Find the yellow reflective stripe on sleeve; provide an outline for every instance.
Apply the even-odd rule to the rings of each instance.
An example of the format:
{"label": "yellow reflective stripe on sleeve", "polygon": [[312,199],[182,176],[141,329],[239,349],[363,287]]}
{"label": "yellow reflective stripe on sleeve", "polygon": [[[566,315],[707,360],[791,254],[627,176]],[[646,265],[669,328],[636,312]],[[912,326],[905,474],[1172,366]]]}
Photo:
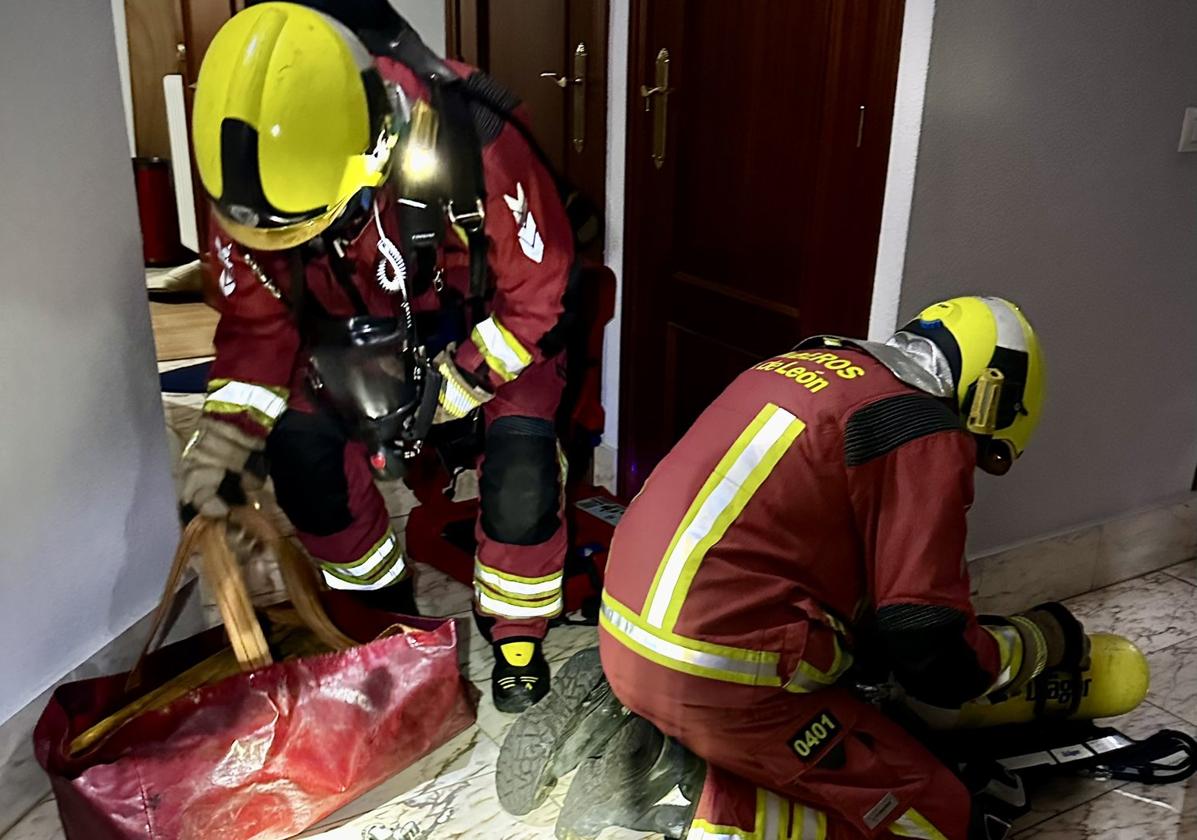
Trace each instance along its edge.
{"label": "yellow reflective stripe on sleeve", "polygon": [[663,629],[672,629],[694,576],[706,552],[719,541],[792,443],[805,428],[805,423],[771,402],[763,408],[721,459],[693,502],[675,533],[664,558],[658,569],[646,602],[644,616],[650,625]]}
{"label": "yellow reflective stripe on sleeve", "polygon": [[789,691],[797,693],[807,693],[819,690],[833,685],[853,663],[853,656],[844,650],[838,639],[836,638],[833,661],[828,671],[823,671],[806,661],[800,661],[791,678],[784,687]]}
{"label": "yellow reflective stripe on sleeve", "polygon": [[1008,686],[1019,673],[1023,660],[1023,646],[1021,637],[1016,628],[1002,625],[987,625],[982,628],[993,637],[999,648],[999,675],[986,693],[992,692]]}
{"label": "yellow reflective stripe on sleeve", "polygon": [[894,835],[902,837],[920,838],[920,840],[947,840],[947,838],[916,810],[912,808],[909,809],[889,826],[889,832]]}
{"label": "yellow reflective stripe on sleeve", "polygon": [[208,382],[208,393],[203,406],[203,412],[214,414],[232,414],[243,413],[248,414],[257,422],[269,429],[287,408],[288,389],[271,387],[245,382],[223,379],[216,379]]}
{"label": "yellow reflective stripe on sleeve", "polygon": [[550,618],[559,615],[563,607],[563,599],[560,593],[541,602],[535,601],[518,601],[502,597],[486,587],[475,583],[476,601],[481,611],[487,614],[513,619],[528,618]]}
{"label": "yellow reflective stripe on sleeve", "polygon": [[482,403],[475,396],[461,386],[455,377],[449,373],[442,371],[442,383],[439,401],[442,408],[445,412],[455,419],[463,418]]}
{"label": "yellow reflective stripe on sleeve", "polygon": [[471,334],[471,338],[493,372],[505,381],[513,379],[532,362],[532,356],[516,338],[494,315],[476,324]]}
{"label": "yellow reflective stripe on sleeve", "polygon": [[475,581],[484,584],[489,588],[518,600],[525,600],[532,596],[554,595],[560,592],[563,584],[563,573],[559,572],[539,578],[526,578],[505,573],[476,561],[474,573]]}
{"label": "yellow reflective stripe on sleeve", "polygon": [[688,638],[650,626],[637,614],[603,592],[600,624],[620,642],[645,658],[676,671],[723,681],[756,686],[778,686],[782,683],[777,672],[779,654],[714,644]]}

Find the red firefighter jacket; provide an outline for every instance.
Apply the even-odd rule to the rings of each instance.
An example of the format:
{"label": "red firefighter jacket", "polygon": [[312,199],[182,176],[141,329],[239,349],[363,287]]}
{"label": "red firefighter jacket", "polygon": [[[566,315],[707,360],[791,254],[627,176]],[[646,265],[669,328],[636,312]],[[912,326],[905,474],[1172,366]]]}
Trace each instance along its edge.
{"label": "red firefighter jacket", "polygon": [[[472,332],[456,351],[457,366],[492,391],[517,377],[524,368],[544,358],[540,340],[558,323],[563,311],[563,296],[573,258],[573,235],[553,181],[517,129],[499,117],[478,110],[474,119],[482,144],[482,161],[486,194],[485,231],[489,241],[487,257],[494,292],[485,319],[470,325]],[[301,386],[306,358],[301,334],[287,300],[291,284],[291,252],[250,251],[234,243],[213,220],[211,247],[220,288],[216,351],[204,410],[263,437],[286,407],[291,391]],[[379,250],[378,221],[393,244],[401,241],[394,196],[381,192],[376,213],[344,251],[355,285],[371,315],[400,315],[400,295],[384,290],[378,273],[394,271]],[[306,260],[306,290],[331,316],[355,315],[352,302],[337,282],[326,255]],[[439,261],[445,285],[466,297],[469,283],[469,255],[461,236],[449,228]],[[408,67],[387,58],[376,59],[385,79],[398,84],[409,98],[428,98],[425,86]],[[435,310],[441,305],[437,291],[429,287],[412,302],[416,312]],[[450,62],[454,70],[464,77],[476,72],[468,66]]]}
{"label": "red firefighter jacket", "polygon": [[765,361],[742,374],[710,405],[654,471],[616,529],[608,564],[602,614],[605,665],[616,667],[627,656],[645,657],[676,673],[750,686],[779,686],[806,692],[833,684],[848,667],[862,627],[873,625],[901,680],[916,697],[945,706],[956,705],[1008,682],[1015,641],[1006,629],[981,627],[971,606],[964,557],[967,510],[972,502],[975,446],[952,405],[907,386],[865,352],[838,347],[791,352]]}

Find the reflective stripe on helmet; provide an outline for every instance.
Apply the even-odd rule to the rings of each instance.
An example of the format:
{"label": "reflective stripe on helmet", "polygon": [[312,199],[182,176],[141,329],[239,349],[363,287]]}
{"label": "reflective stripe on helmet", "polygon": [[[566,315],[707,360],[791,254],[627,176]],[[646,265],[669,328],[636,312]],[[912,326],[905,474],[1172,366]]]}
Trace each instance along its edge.
{"label": "reflective stripe on helmet", "polygon": [[992,297],[980,297],[993,315],[997,329],[996,346],[1026,353],[1028,349],[1028,343],[1020,320],[1012,305],[1003,299]]}
{"label": "reflective stripe on helmet", "polygon": [[761,410],[724,455],[692,503],[675,533],[657,572],[645,604],[644,617],[651,626],[670,630],[676,622],[685,596],[706,552],[721,539],[790,446],[805,428],[805,423],[772,402]]}

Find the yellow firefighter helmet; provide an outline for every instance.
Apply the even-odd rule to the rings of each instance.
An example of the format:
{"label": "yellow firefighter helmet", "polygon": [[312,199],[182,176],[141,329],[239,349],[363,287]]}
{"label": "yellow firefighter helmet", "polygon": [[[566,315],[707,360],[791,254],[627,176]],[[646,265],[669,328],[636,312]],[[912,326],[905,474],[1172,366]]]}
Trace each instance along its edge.
{"label": "yellow firefighter helmet", "polygon": [[955,298],[931,305],[900,330],[931,340],[943,355],[952,373],[956,397],[968,428],[979,440],[979,466],[990,473],[1003,474],[1024,450],[1040,418],[1044,396],[1044,373],[1041,349],[1033,328],[1017,306],[1003,298],[971,296]]}
{"label": "yellow firefighter helmet", "polygon": [[249,7],[225,22],[211,43],[202,64],[195,93],[192,129],[199,175],[221,225],[231,237],[247,247],[271,250],[291,248],[324,232],[364,190],[373,190],[385,182],[396,139],[392,101],[367,49],[345,26],[319,12],[291,3],[271,2]]}

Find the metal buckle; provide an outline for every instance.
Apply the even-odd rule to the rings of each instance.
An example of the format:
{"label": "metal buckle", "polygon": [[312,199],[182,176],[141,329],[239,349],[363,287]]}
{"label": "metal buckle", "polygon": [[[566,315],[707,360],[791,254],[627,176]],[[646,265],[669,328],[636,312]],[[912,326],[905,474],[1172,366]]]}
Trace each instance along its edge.
{"label": "metal buckle", "polygon": [[458,214],[454,208],[454,203],[450,200],[447,204],[447,214],[451,223],[460,226],[468,231],[473,232],[480,228],[485,218],[485,211],[481,198],[476,198],[474,211]]}

